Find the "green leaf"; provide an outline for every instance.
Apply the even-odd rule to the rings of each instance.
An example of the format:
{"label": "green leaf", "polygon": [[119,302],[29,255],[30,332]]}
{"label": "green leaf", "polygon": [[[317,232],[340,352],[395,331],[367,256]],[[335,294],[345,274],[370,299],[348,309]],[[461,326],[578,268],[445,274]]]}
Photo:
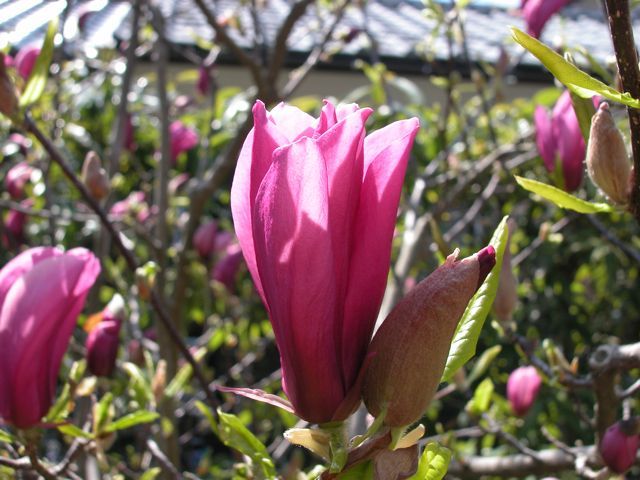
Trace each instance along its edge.
{"label": "green leaf", "polygon": [[585,141],[585,144],[588,143],[591,124],[591,120],[596,111],[592,100],[583,98],[571,91],[570,93],[572,104],[577,117],[582,135]]}
{"label": "green leaf", "polygon": [[[176,396],[179,393],[183,391],[191,378],[193,371],[192,366],[187,362],[177,373],[165,389],[164,392],[165,397],[172,398]],[[199,348],[194,355],[194,359],[198,362],[203,358],[206,353],[206,348]]]}
{"label": "green leaf", "polygon": [[537,181],[517,176],[514,177],[520,186],[529,191],[536,194],[553,203],[558,207],[568,209],[581,213],[590,214],[588,213],[612,212],[612,207],[605,203],[595,203],[586,201],[578,198],[564,191],[550,185]]}
{"label": "green leaf", "polygon": [[76,438],[82,438],[91,439],[95,437],[92,434],[81,429],[75,425],[68,423],[70,424],[65,424],[57,426],[58,431],[66,435]]}
{"label": "green leaf", "polygon": [[487,411],[490,405],[491,397],[494,391],[494,385],[490,378],[485,378],[477,387],[472,398],[467,405],[466,409],[472,414],[476,416],[479,416]]}
{"label": "green leaf", "polygon": [[622,93],[612,88],[600,81],[592,77],[567,61],[560,55],[536,39],[515,27],[511,27],[513,39],[518,43],[539,59],[554,76],[569,89],[581,97],[588,98],[596,94],[631,107],[640,108],[640,100],[634,98],[628,93]]}
{"label": "green leaf", "polygon": [[40,53],[37,58],[26,85],[20,97],[19,106],[22,108],[31,105],[39,99],[45,88],[48,76],[49,68],[52,60],[54,48],[54,39],[58,29],[58,19],[56,16],[49,24]]}
{"label": "green leaf", "polygon": [[501,352],[502,348],[500,345],[496,345],[484,351],[474,365],[472,371],[468,376],[466,380],[467,385],[471,384],[481,376],[482,376],[491,364],[495,359]]}
{"label": "green leaf", "polygon": [[110,419],[110,408],[113,402],[113,396],[110,392],[105,394],[99,402],[94,406],[93,415],[93,429],[94,433],[101,433],[104,427]]}
{"label": "green leaf", "polygon": [[509,217],[505,216],[498,226],[489,243],[496,250],[496,264],[467,306],[455,332],[441,381],[448,381],[458,369],[474,356],[478,339],[487,316],[493,303],[497,290],[503,256],[508,236],[507,221]]}
{"label": "green leaf", "polygon": [[270,457],[265,446],[242,424],[239,418],[232,414],[225,413],[218,409],[218,414],[220,421],[217,434],[223,443],[227,446],[235,449],[251,458],[254,462],[254,466],[259,467],[259,472],[253,472],[264,478],[276,478],[276,472],[273,460]]}
{"label": "green leaf", "polygon": [[124,362],[123,367],[124,371],[130,376],[130,386],[134,392],[136,401],[139,405],[143,406],[152,401],[153,397],[153,393],[150,385],[140,368],[132,362]]}
{"label": "green leaf", "polygon": [[68,383],[66,383],[63,388],[60,394],[57,398],[54,404],[50,409],[45,418],[46,422],[54,422],[64,420],[68,416],[69,410],[69,404],[71,400],[70,395],[70,388]]}
{"label": "green leaf", "polygon": [[158,467],[155,467],[148,470],[143,474],[139,477],[139,480],[155,480],[162,470]]}
{"label": "green leaf", "polygon": [[432,442],[426,445],[419,462],[418,468],[415,474],[408,479],[410,480],[440,480],[446,475],[451,457],[451,451],[435,442]]}
{"label": "green leaf", "polygon": [[104,431],[109,432],[126,429],[141,424],[154,422],[160,415],[156,412],[140,410],[126,415],[107,425]]}
{"label": "green leaf", "polygon": [[0,442],[9,443],[14,443],[15,439],[14,438],[10,433],[0,429]]}
{"label": "green leaf", "polygon": [[203,402],[199,400],[195,400],[195,405],[200,411],[208,420],[213,431],[217,436],[218,432],[218,425],[216,421],[215,417],[213,413],[207,405]]}

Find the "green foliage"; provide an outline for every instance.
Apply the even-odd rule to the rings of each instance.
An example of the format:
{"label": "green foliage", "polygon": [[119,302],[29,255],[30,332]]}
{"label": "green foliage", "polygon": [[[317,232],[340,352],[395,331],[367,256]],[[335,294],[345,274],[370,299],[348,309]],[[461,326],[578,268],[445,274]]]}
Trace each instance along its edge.
{"label": "green foliage", "polygon": [[455,333],[442,377],[443,381],[448,381],[475,353],[477,344],[482,328],[492,306],[497,290],[501,266],[508,235],[507,222],[507,217],[504,217],[496,229],[489,243],[494,247],[496,254],[496,264],[492,270],[469,303],[459,323]]}
{"label": "green foliage", "polygon": [[27,107],[37,102],[44,91],[46,86],[51,61],[53,56],[55,35],[58,31],[58,19],[54,18],[50,23],[47,29],[42,47],[27,81],[27,83],[20,97],[19,104],[22,108]]}
{"label": "green foliage", "polygon": [[420,458],[417,472],[409,480],[441,480],[446,475],[451,458],[451,451],[435,442],[431,442],[426,445]]}
{"label": "green foliage", "polygon": [[612,212],[612,207],[605,203],[593,203],[578,198],[564,191],[550,185],[537,181],[516,176],[517,183],[525,189],[540,196],[561,208],[573,210],[579,213],[588,214],[605,212]]}

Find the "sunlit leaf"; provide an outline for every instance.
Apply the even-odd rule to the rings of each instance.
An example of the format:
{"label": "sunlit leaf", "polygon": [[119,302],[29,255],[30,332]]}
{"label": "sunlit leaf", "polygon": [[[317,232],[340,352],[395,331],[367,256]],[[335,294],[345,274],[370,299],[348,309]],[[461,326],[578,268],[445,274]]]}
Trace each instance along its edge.
{"label": "sunlit leaf", "polygon": [[94,438],[92,434],[81,429],[75,425],[71,424],[58,425],[57,428],[62,434],[70,436],[76,438],[85,438],[89,439]]}
{"label": "sunlit leaf", "polygon": [[474,415],[479,416],[487,411],[490,405],[491,397],[494,391],[494,385],[490,378],[485,378],[478,386],[475,390],[472,398],[467,405],[467,410]]}
{"label": "sunlit leaf", "polygon": [[160,415],[156,412],[147,411],[143,410],[140,410],[126,415],[107,425],[104,431],[109,432],[130,428],[139,424],[150,423],[156,420]]}
{"label": "sunlit leaf", "polygon": [[475,355],[476,347],[480,333],[494,300],[497,291],[500,271],[504,252],[508,236],[508,231],[506,223],[508,217],[505,216],[498,226],[489,243],[496,250],[496,264],[469,303],[459,323],[455,332],[441,381],[448,381],[459,368]]}
{"label": "sunlit leaf", "polygon": [[521,187],[550,201],[560,208],[569,209],[581,213],[587,214],[591,213],[612,212],[612,207],[605,203],[595,203],[586,201],[578,198],[564,191],[550,185],[537,181],[517,176],[515,176],[516,181]]}
{"label": "sunlit leaf", "polygon": [[58,29],[58,19],[56,16],[49,24],[40,53],[37,58],[26,85],[20,97],[19,106],[24,107],[29,106],[38,100],[44,91],[46,84],[50,65],[52,60],[54,48],[54,39]]}
{"label": "sunlit leaf", "polygon": [[441,446],[438,443],[432,442],[426,445],[419,462],[418,468],[415,474],[408,479],[411,480],[440,480],[446,475],[451,457],[451,453],[449,449]]}

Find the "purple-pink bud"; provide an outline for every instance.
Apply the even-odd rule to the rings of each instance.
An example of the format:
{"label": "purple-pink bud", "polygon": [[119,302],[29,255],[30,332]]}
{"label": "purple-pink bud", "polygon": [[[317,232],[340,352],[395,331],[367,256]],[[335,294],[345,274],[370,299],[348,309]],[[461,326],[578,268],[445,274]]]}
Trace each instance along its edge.
{"label": "purple-pink bud", "polygon": [[336,106],[326,101],[318,120],[298,109],[281,103],[268,113],[260,100],[253,107],[254,127],[246,139],[239,157],[231,192],[231,205],[236,233],[250,272],[269,314],[280,354],[284,389],[297,415],[310,422],[321,423],[345,419],[359,404],[357,381],[384,292],[390,263],[391,244],[402,185],[410,150],[419,126],[417,119],[397,121],[365,137],[365,123],[372,111],[354,105]]}
{"label": "purple-pink bud", "polygon": [[206,66],[201,66],[198,71],[198,79],[196,85],[196,89],[201,96],[205,96],[209,93],[211,85],[210,70]]}
{"label": "purple-pink bud", "polygon": [[193,245],[200,256],[205,259],[210,257],[214,254],[216,243],[217,223],[212,220],[202,224],[197,228],[193,238]]}
{"label": "purple-pink bud", "polygon": [[102,321],[94,328],[90,332],[86,341],[87,359],[88,367],[92,374],[98,376],[110,376],[114,370],[119,344],[119,334],[121,326],[121,319],[113,316],[109,313],[105,311]]}
{"label": "purple-pink bud", "polygon": [[8,171],[4,182],[7,192],[15,199],[19,199],[23,197],[26,183],[30,180],[33,169],[27,162],[19,162]]}
{"label": "purple-pink bud", "polygon": [[4,421],[22,429],[36,425],[50,408],[55,395],[58,372],[79,314],[82,309],[89,290],[100,272],[99,260],[90,252],[79,247],[66,252],[50,247],[40,247],[27,250],[14,258],[0,270],[0,341],[2,345],[0,367],[0,416]]}
{"label": "purple-pink bud", "polygon": [[439,385],[456,328],[470,300],[495,263],[495,250],[490,245],[473,256],[457,261],[457,253],[450,255],[442,265],[407,294],[395,307],[379,328],[369,346],[368,354],[372,356],[371,365],[366,369],[363,387],[363,400],[369,412],[377,418],[386,410],[385,424],[394,427],[410,425],[422,416]]}
{"label": "purple-pink bud", "polygon": [[237,273],[242,261],[242,252],[238,244],[234,243],[226,248],[222,257],[215,265],[211,274],[211,278],[223,284],[229,291],[233,290]]}
{"label": "purple-pink bud", "polygon": [[521,6],[523,15],[527,29],[527,33],[535,38],[539,38],[544,27],[550,18],[567,4],[571,0],[523,0]]}
{"label": "purple-pink bud", "polygon": [[196,131],[186,126],[179,120],[171,123],[169,128],[170,140],[170,146],[171,158],[174,164],[180,154],[189,150],[198,145],[199,139],[198,135]]}
{"label": "purple-pink bud", "polygon": [[537,105],[534,116],[534,120],[536,131],[536,143],[541,157],[547,170],[552,174],[556,169],[556,163],[560,162],[564,189],[569,192],[575,191],[581,184],[584,168],[583,163],[585,156],[586,148],[577,117],[572,104],[569,91],[565,90],[558,100],[550,116],[545,108]]}
{"label": "purple-pink bud", "polygon": [[615,473],[622,474],[628,470],[635,462],[639,444],[639,436],[633,419],[628,421],[620,421],[610,426],[606,431],[599,445],[599,451],[606,466]]}
{"label": "purple-pink bud", "polygon": [[[5,218],[4,225],[5,232],[3,232],[2,243],[5,248],[9,248],[19,246],[25,242],[24,228],[27,220],[27,214],[18,210],[10,209]],[[20,204],[30,207],[34,203],[30,200],[25,200]]]}
{"label": "purple-pink bud", "polygon": [[19,50],[15,58],[15,66],[18,73],[24,80],[28,79],[32,71],[36,61],[40,53],[40,49],[38,46],[31,44],[23,47]]}
{"label": "purple-pink bud", "polygon": [[542,379],[533,365],[525,367],[519,367],[510,374],[507,384],[507,395],[511,408],[515,415],[520,416],[524,416],[532,406],[536,398],[542,383]]}

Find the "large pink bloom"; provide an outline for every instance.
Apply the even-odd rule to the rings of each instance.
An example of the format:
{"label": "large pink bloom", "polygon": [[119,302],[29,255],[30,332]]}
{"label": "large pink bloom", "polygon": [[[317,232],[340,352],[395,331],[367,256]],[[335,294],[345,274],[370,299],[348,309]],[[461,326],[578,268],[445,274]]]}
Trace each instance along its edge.
{"label": "large pink bloom", "polygon": [[561,161],[565,190],[570,192],[576,190],[581,184],[584,168],[583,164],[586,151],[586,146],[580,128],[576,114],[572,105],[569,91],[565,91],[557,101],[550,116],[546,109],[540,105],[535,108],[534,119],[536,131],[536,141],[538,149],[547,170],[551,172],[555,171],[557,158]]}
{"label": "large pink bloom", "polygon": [[336,108],[327,101],[318,120],[295,108],[281,104],[269,112],[259,100],[253,108],[254,124],[240,154],[231,192],[231,204],[236,233],[251,274],[270,316],[280,353],[283,376],[283,387],[296,413],[310,422],[320,423],[344,419],[359,402],[359,395],[346,397],[354,386],[361,368],[384,291],[389,267],[391,243],[400,193],[410,149],[420,124],[414,119],[396,122],[366,137],[364,125],[372,110],[350,105]]}
{"label": "large pink bloom", "polygon": [[539,38],[544,27],[547,22],[551,17],[565,6],[571,0],[523,0],[521,3],[522,13],[527,27],[527,31],[532,37]]}
{"label": "large pink bloom", "polygon": [[3,420],[19,428],[28,428],[37,424],[47,412],[54,398],[59,368],[78,316],[83,307],[88,292],[100,272],[99,260],[90,252],[79,247],[66,252],[50,247],[40,247],[27,250],[13,259],[0,270],[0,374],[0,416]]}

